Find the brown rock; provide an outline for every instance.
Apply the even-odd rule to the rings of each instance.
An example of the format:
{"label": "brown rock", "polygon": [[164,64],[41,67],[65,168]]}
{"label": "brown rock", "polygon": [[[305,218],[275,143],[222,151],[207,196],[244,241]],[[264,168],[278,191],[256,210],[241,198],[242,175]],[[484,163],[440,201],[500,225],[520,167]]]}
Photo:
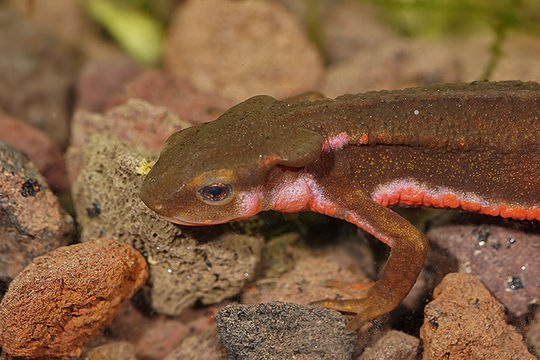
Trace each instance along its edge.
{"label": "brown rock", "polygon": [[20,274],[14,279],[2,301],[0,308],[0,344],[10,355],[32,357],[55,356],[77,356],[81,354],[83,344],[109,324],[120,308],[123,302],[134,294],[137,289],[143,285],[148,276],[145,259],[130,246],[104,238],[84,243],[59,248],[48,254],[37,258]]}
{"label": "brown rock", "polygon": [[419,339],[415,337],[396,330],[390,330],[373,345],[374,346],[367,347],[358,360],[416,360],[419,349],[420,341]]}
{"label": "brown rock", "polygon": [[180,315],[173,317],[163,315],[145,316],[130,302],[124,305],[122,309],[107,329],[107,333],[110,338],[129,342],[135,345],[137,357],[141,359],[163,359],[164,356],[177,349],[186,337],[196,334],[209,331],[215,331],[215,325],[213,320],[218,310],[223,304],[214,305],[209,307],[189,308]]}
{"label": "brown rock", "polygon": [[137,360],[135,350],[135,346],[129,342],[121,341],[112,341],[107,343],[91,349],[83,356],[82,360]]}
{"label": "brown rock", "polygon": [[[346,252],[346,247],[342,243],[340,247],[334,246],[320,254],[298,254],[292,269],[278,278],[272,275],[268,278],[260,279],[254,283],[253,287],[247,288],[243,295],[243,303],[253,303],[275,301],[286,301],[301,304],[307,304],[318,300],[338,298],[355,298],[362,297],[365,293],[364,288],[372,281],[362,272],[357,263],[357,258],[350,252]],[[335,281],[342,280],[348,282],[341,284]]]}
{"label": "brown rock", "polygon": [[47,183],[34,166],[10,145],[0,141],[0,280],[8,282],[27,266],[33,258],[53,250],[68,243],[73,229],[73,220],[61,208],[57,199],[48,187]]}
{"label": "brown rock", "polygon": [[232,359],[333,359],[338,360],[351,358],[355,343],[357,338],[356,334],[345,330],[346,320],[344,316],[335,311],[320,307],[298,305],[290,303],[273,302],[253,305],[230,305],[221,309],[216,318],[216,322],[220,338]]}
{"label": "brown rock", "polygon": [[185,337],[191,332],[190,326],[176,318],[172,318],[164,316],[160,316],[151,321],[143,330],[141,335],[136,342],[137,355],[139,358],[150,359],[162,359],[180,344]]}
{"label": "brown rock", "polygon": [[494,225],[457,225],[436,228],[428,232],[427,236],[433,245],[432,249],[435,254],[430,254],[429,258],[439,259],[433,268],[436,273],[435,277],[439,279],[447,273],[453,271],[459,271],[475,274],[491,293],[515,316],[520,316],[529,312],[529,305],[540,293],[540,268],[536,265],[540,256],[540,234],[527,233]]}
{"label": "brown rock", "polygon": [[506,323],[503,306],[493,298],[479,280],[475,276],[461,273],[453,273],[446,276],[434,292],[434,300],[426,305],[424,322],[420,330],[420,337],[424,343],[423,360],[434,359],[440,360],[454,359],[534,359],[523,342],[522,337],[514,328]]}
{"label": "brown rock", "polygon": [[388,41],[394,41],[397,36],[390,28],[381,15],[379,9],[370,3],[354,1],[339,1],[341,2],[330,1],[331,3],[322,18],[323,34],[324,39],[323,43],[326,57],[330,64],[335,64],[345,62],[353,58],[358,54],[362,53],[371,59],[373,66],[376,66],[374,58],[369,56],[369,52]]}
{"label": "brown rock", "polygon": [[414,40],[397,38],[383,42],[378,46],[368,51],[360,51],[348,61],[331,66],[326,73],[326,77],[322,86],[322,92],[329,97],[333,97],[347,93],[357,93],[374,90],[395,89],[426,85],[437,82],[453,82],[460,81],[459,64],[452,52],[447,46],[437,43],[432,43],[422,40]]}
{"label": "brown rock", "polygon": [[121,91],[126,82],[136,77],[143,70],[131,58],[124,56],[121,56],[112,58],[90,62],[82,69],[77,82],[77,102],[76,109],[91,112],[103,112],[108,99],[114,94]]}
{"label": "brown rock", "polygon": [[163,360],[197,360],[201,359],[208,360],[225,360],[229,359],[225,349],[221,343],[215,329],[187,337],[178,348],[168,354]]}
{"label": "brown rock", "polygon": [[172,23],[166,43],[164,59],[167,69],[179,77],[187,77],[198,89],[211,93],[216,93],[237,102],[254,95],[263,93],[280,98],[294,95],[315,89],[321,77],[322,62],[314,46],[309,43],[299,24],[281,5],[270,1],[248,1],[214,0],[203,1],[189,0],[173,15]]}
{"label": "brown rock", "polygon": [[36,166],[38,170],[45,178],[50,187],[54,190],[66,190],[69,186],[64,160],[61,152],[58,146],[52,142],[51,138],[42,131],[30,125],[4,114],[0,113],[0,140],[10,144],[27,157]]}
{"label": "brown rock", "polygon": [[525,336],[526,342],[530,349],[536,354],[540,354],[540,306],[536,306],[534,313],[530,322],[526,328],[524,336]]}
{"label": "brown rock", "polygon": [[66,155],[66,159],[68,166],[69,181],[74,182],[80,170],[83,147],[87,144],[91,136],[98,134],[109,134],[126,141],[159,151],[167,139],[173,132],[191,125],[180,119],[172,112],[163,107],[152,105],[142,100],[136,99],[130,99],[125,103],[111,109],[104,115],[79,111],[75,113],[72,124],[72,130],[71,145]]}
{"label": "brown rock", "polygon": [[262,246],[262,237],[243,235],[248,230],[242,230],[243,223],[235,223],[236,232],[232,232],[230,225],[202,227],[181,227],[164,220],[147,208],[138,197],[143,178],[140,174],[140,164],[143,159],[155,159],[148,151],[107,136],[94,136],[85,149],[83,159],[84,167],[73,187],[73,196],[76,210],[81,227],[83,241],[99,236],[105,236],[131,244],[145,254],[149,264],[151,289],[149,293],[152,306],[157,312],[175,315],[198,300],[205,304],[215,303],[238,293],[252,276],[259,259]]}
{"label": "brown rock", "polygon": [[61,147],[65,146],[69,135],[68,128],[70,89],[74,82],[75,70],[75,60],[73,52],[64,45],[55,36],[44,29],[14,12],[2,11],[0,15],[0,50],[0,85],[0,109],[43,130]]}
{"label": "brown rock", "polygon": [[532,34],[528,34],[524,32],[510,31],[508,34],[502,48],[502,55],[494,70],[490,80],[509,80],[540,81],[540,63],[538,60],[540,57],[540,42],[537,37]]}
{"label": "brown rock", "polygon": [[234,102],[223,98],[217,95],[208,94],[194,88],[188,79],[184,79],[176,78],[170,74],[153,69],[144,72],[126,84],[122,92],[111,97],[107,106],[108,108],[125,102],[131,98],[135,98],[142,99],[154,105],[163,106],[178,115],[180,119],[193,123],[197,123],[210,121],[216,118],[218,113],[225,110],[234,105]]}

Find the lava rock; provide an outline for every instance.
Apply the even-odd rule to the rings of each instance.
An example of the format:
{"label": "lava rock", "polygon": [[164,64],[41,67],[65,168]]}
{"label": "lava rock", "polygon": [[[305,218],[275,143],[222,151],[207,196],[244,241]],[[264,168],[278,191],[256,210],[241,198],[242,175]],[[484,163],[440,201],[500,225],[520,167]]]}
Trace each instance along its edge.
{"label": "lava rock", "polygon": [[428,257],[434,263],[433,270],[437,273],[432,277],[440,279],[448,272],[460,271],[475,274],[486,287],[513,315],[518,317],[528,313],[530,304],[540,293],[540,268],[537,264],[540,257],[540,234],[528,233],[499,226],[485,225],[459,225],[436,228],[428,232],[427,236],[432,244],[432,253]]}
{"label": "lava rock", "polygon": [[67,190],[69,186],[65,165],[62,153],[59,148],[46,133],[24,122],[4,114],[0,113],[0,141],[3,141],[11,145],[24,155],[36,166],[38,170],[45,178],[52,189],[57,191],[62,190]]}
{"label": "lava rock", "polygon": [[142,72],[141,67],[133,60],[126,56],[120,56],[107,59],[90,62],[83,68],[77,81],[77,102],[76,109],[91,112],[103,112],[110,97],[114,94],[122,91],[125,83],[134,78]]}
{"label": "lava rock", "polygon": [[68,244],[74,229],[73,219],[60,207],[57,199],[48,186],[46,181],[33,165],[12,146],[0,141],[0,280],[8,283],[31,262],[33,258],[53,250],[60,246]]}
{"label": "lava rock", "polygon": [[204,360],[225,360],[229,359],[225,349],[221,343],[215,330],[211,330],[187,337],[178,348],[169,353],[163,360],[196,360],[200,359],[204,356]]}
{"label": "lava rock", "polygon": [[420,337],[423,341],[424,347],[423,360],[435,359],[439,360],[450,359],[533,359],[532,355],[528,351],[521,336],[513,326],[507,324],[503,306],[493,298],[489,292],[474,275],[459,273],[451,273],[446,276],[434,292],[434,299],[425,308],[424,322],[420,330]]}
{"label": "lava rock", "polygon": [[271,1],[191,0],[185,2],[173,15],[171,24],[165,46],[164,62],[167,69],[175,75],[188,78],[199,90],[219,94],[236,102],[242,101],[251,96],[264,93],[278,98],[291,96],[315,89],[322,75],[322,61],[314,45],[310,43],[297,20],[279,4]]}
{"label": "lava rock", "polygon": [[0,305],[0,344],[5,351],[14,356],[36,357],[55,356],[79,356],[82,351],[82,345],[108,325],[120,309],[124,301],[132,296],[144,283],[148,276],[145,259],[131,246],[112,240],[102,238],[84,243],[59,248],[48,254],[39,257],[13,280]]}
{"label": "lava rock", "polygon": [[387,332],[384,336],[377,340],[375,344],[366,348],[358,360],[416,360],[419,349],[420,341],[419,339],[415,337],[396,330],[392,330]]}
{"label": "lava rock", "polygon": [[345,332],[346,320],[344,316],[335,311],[320,307],[299,305],[290,303],[273,302],[254,305],[230,305],[221,309],[216,318],[216,322],[221,340],[231,357],[235,359],[290,359],[294,358],[319,359],[351,359],[357,337],[356,333]]}
{"label": "lava rock", "polygon": [[109,108],[125,102],[132,98],[142,99],[156,106],[163,106],[176,114],[183,120],[193,123],[197,123],[210,121],[215,119],[221,112],[236,104],[233,101],[225,99],[217,95],[206,93],[196,89],[187,79],[176,78],[171,74],[153,69],[145,71],[131,81],[127,82],[121,92],[110,97],[107,106]]}
{"label": "lava rock", "polygon": [[122,140],[141,145],[147,148],[159,151],[169,136],[176,131],[191,126],[187,122],[180,120],[174,113],[163,107],[152,105],[145,101],[137,99],[130,99],[125,103],[111,109],[104,115],[82,111],[77,111],[73,118],[71,144],[66,155],[66,159],[68,166],[69,181],[74,182],[79,173],[81,166],[83,148],[92,136],[98,134],[110,134]]}
{"label": "lava rock", "polygon": [[[247,288],[243,294],[242,302],[250,304],[254,303],[276,301],[282,301],[306,304],[318,300],[340,298],[359,298],[363,297],[368,286],[372,281],[362,271],[358,265],[358,257],[350,251],[350,247],[342,242],[325,250],[323,254],[297,254],[298,258],[294,260],[293,268],[276,279],[276,275],[271,275],[266,279],[260,279],[251,287]],[[339,283],[338,279],[345,279],[347,283]],[[370,253],[366,251],[365,257],[369,258]]]}
{"label": "lava rock", "polygon": [[91,349],[87,351],[81,360],[137,360],[135,349],[134,345],[128,342],[122,341],[112,341],[104,344]]}
{"label": "lava rock", "polygon": [[47,133],[60,147],[66,146],[69,133],[68,125],[69,113],[70,89],[75,81],[75,53],[59,40],[56,36],[40,26],[12,11],[0,11],[0,50],[0,85],[0,109],[16,117],[24,120]]}
{"label": "lava rock", "polygon": [[155,159],[155,153],[109,136],[95,135],[84,149],[82,171],[73,186],[73,195],[75,207],[81,227],[81,237],[84,241],[100,236],[106,236],[132,245],[147,257],[150,273],[149,288],[145,289],[155,311],[170,315],[176,315],[199,300],[204,304],[212,304],[239,293],[246,282],[252,278],[263,244],[262,236],[249,236],[249,228],[243,229],[250,222],[203,227],[183,227],[166,221],[145,206],[138,196],[143,179],[141,164],[142,159]]}

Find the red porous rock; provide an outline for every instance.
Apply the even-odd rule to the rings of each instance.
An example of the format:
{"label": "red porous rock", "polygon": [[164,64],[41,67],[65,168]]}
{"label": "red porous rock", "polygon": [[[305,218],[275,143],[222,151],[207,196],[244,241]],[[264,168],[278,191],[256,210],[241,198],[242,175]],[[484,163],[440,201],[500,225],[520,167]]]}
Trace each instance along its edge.
{"label": "red porous rock", "polygon": [[130,298],[145,282],[148,276],[145,258],[131,246],[108,239],[101,238],[96,240],[60,248],[38,258],[13,280],[0,305],[0,345],[9,355],[29,357],[64,356],[80,356],[83,345],[112,321],[126,299]]}
{"label": "red porous rock", "polygon": [[266,94],[279,98],[284,98],[308,91],[316,90],[322,74],[322,61],[315,47],[309,40],[297,20],[279,4],[271,1],[189,0],[177,9],[172,18],[172,23],[166,40],[164,58],[165,65],[168,70],[179,77],[187,77],[198,89],[211,93],[215,93],[238,102],[254,95]]}
{"label": "red porous rock", "polygon": [[506,359],[535,359],[527,350],[522,337],[513,326],[507,324],[503,306],[493,298],[489,292],[475,276],[462,273],[451,273],[444,278],[440,285],[436,287],[433,294],[434,298],[425,308],[424,322],[420,330],[420,337],[424,343],[423,360],[465,359],[487,359],[491,360]]}
{"label": "red porous rock", "polygon": [[101,345],[93,348],[87,351],[81,360],[137,360],[136,352],[134,344],[124,341],[111,341]]}
{"label": "red porous rock", "polygon": [[181,345],[167,355],[163,360],[196,360],[200,359],[211,360],[225,360],[230,359],[224,347],[220,341],[217,332],[213,329],[189,336],[183,341]]}
{"label": "red porous rock", "polygon": [[36,166],[38,170],[45,178],[50,187],[54,190],[66,190],[69,186],[64,160],[61,152],[59,148],[46,133],[39,129],[24,122],[7,115],[0,112],[0,141],[3,141],[11,145],[24,155]]}
{"label": "red porous rock", "polygon": [[81,158],[83,149],[91,137],[97,134],[109,134],[134,144],[141,145],[149,149],[159,151],[167,139],[173,132],[190,126],[190,124],[178,118],[176,114],[164,107],[154,105],[139,99],[131,99],[126,102],[110,109],[105,115],[83,111],[77,111],[74,116],[72,124],[71,145],[66,154],[69,179],[73,183],[78,175],[81,167]]}
{"label": "red porous rock", "polygon": [[25,157],[9,144],[0,141],[0,280],[8,283],[31,262],[33,258],[53,250],[60,246],[68,244],[74,228],[72,219],[60,206],[56,197],[48,187],[47,183],[43,177],[37,170]]}
{"label": "red porous rock", "polygon": [[429,231],[427,235],[432,245],[428,259],[434,265],[430,267],[434,272],[431,277],[438,282],[446,273],[458,271],[475,274],[497,300],[501,302],[512,315],[519,317],[529,312],[529,305],[540,295],[540,268],[537,264],[540,257],[540,234],[531,233],[494,225],[485,224],[481,225],[457,225],[435,228]]}
{"label": "red porous rock", "polygon": [[77,81],[77,86],[76,90],[77,98],[76,110],[85,110],[89,112],[103,112],[110,96],[121,91],[125,83],[129,81],[141,73],[142,69],[130,58],[126,56],[121,56],[102,60],[98,60],[88,63],[82,70]]}
{"label": "red porous rock", "polygon": [[420,342],[418,338],[396,330],[391,330],[375,342],[375,344],[366,348],[358,360],[416,360]]}
{"label": "red porous rock", "polygon": [[207,122],[213,120],[223,111],[234,105],[234,101],[228,100],[219,96],[219,95],[206,93],[196,89],[186,78],[177,78],[168,73],[153,69],[145,71],[127,83],[121,92],[110,97],[107,107],[108,108],[121,104],[132,98],[136,98],[144,100],[154,105],[163,106],[178,115],[180,119],[193,123]]}
{"label": "red porous rock", "polygon": [[0,15],[0,57],[0,109],[45,131],[62,149],[67,143],[69,132],[68,126],[71,90],[75,80],[76,61],[74,51],[68,47],[56,36],[45,28],[12,11],[1,10]]}

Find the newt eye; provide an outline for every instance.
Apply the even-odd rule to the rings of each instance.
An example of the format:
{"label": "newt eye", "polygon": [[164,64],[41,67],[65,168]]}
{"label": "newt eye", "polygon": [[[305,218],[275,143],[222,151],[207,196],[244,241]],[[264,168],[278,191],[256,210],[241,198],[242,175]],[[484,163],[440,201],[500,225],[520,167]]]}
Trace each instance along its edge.
{"label": "newt eye", "polygon": [[203,200],[210,202],[220,202],[226,199],[230,196],[231,190],[231,186],[227,184],[221,183],[215,182],[217,183],[212,183],[202,187],[199,191],[200,195],[202,196]]}

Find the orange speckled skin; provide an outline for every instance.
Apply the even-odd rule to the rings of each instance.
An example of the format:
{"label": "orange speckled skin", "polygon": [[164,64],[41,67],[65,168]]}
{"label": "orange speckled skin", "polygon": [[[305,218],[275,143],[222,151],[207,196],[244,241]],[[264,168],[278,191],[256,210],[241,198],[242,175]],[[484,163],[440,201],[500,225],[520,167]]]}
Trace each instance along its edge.
{"label": "orange speckled skin", "polygon": [[[141,193],[142,200],[152,209],[174,222],[191,225],[215,224],[247,217],[263,210],[273,209],[282,211],[313,210],[352,222],[391,246],[390,256],[378,279],[362,299],[321,301],[317,304],[359,315],[349,323],[349,328],[358,327],[361,323],[393,309],[408,293],[421,269],[427,249],[426,237],[403,218],[383,205],[394,203],[456,207],[519,219],[540,219],[540,84],[532,82],[479,82],[468,84],[448,84],[394,91],[375,92],[307,102],[284,102],[265,96],[254,97],[230,109],[214,122],[195,126],[171,135],[158,161],[145,180]],[[201,201],[199,188],[216,182],[229,184],[232,192],[226,200],[212,205]]]}

